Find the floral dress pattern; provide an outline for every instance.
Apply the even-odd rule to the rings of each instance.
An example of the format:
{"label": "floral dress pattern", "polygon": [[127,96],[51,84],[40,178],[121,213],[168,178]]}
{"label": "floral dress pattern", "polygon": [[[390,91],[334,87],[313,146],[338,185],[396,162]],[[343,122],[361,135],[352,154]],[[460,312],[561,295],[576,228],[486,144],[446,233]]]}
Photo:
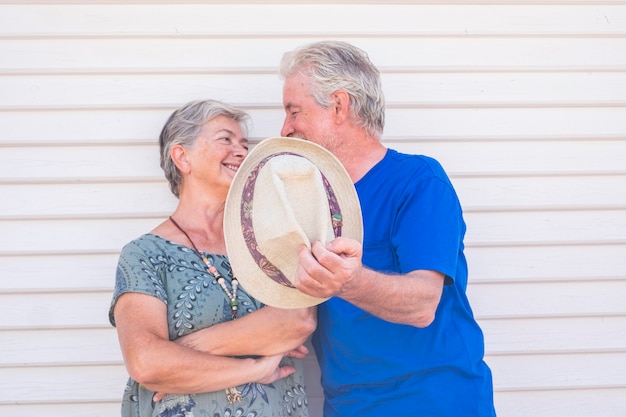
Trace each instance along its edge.
{"label": "floral dress pattern", "polygon": [[[231,319],[231,310],[224,292],[193,249],[167,240],[152,234],[146,234],[129,243],[122,249],[117,268],[115,288],[109,314],[110,323],[114,326],[113,308],[119,296],[127,292],[144,293],[155,297],[166,303],[170,341],[177,338]],[[122,417],[308,417],[308,407],[304,385],[301,360],[285,357],[282,363],[294,366],[297,371],[290,376],[266,385],[255,383],[250,383],[237,387],[242,394],[242,401],[229,404],[224,391],[195,394],[169,394],[156,404],[152,402],[153,393],[129,377],[122,399]],[[239,309],[238,313],[240,317],[261,308],[263,304],[250,297],[240,285],[238,292]],[[233,275],[228,258],[223,255],[205,253],[205,255],[229,282]]]}

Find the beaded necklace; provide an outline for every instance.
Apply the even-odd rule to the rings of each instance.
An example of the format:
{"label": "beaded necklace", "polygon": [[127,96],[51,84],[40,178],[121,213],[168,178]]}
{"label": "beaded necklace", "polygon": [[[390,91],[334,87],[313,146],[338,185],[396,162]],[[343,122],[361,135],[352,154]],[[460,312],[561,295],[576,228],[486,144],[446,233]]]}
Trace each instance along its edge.
{"label": "beaded necklace", "polygon": [[[237,318],[238,310],[237,292],[238,286],[238,282],[237,278],[233,276],[231,283],[232,290],[228,289],[225,279],[206,256],[203,256],[185,230],[170,216],[169,219],[175,227],[183,233],[191,244],[197,255],[201,258],[207,269],[216,279],[229,301],[229,305],[231,309],[231,317],[233,321]],[[225,390],[229,403],[233,403],[236,401],[241,402],[242,396],[235,386]]]}

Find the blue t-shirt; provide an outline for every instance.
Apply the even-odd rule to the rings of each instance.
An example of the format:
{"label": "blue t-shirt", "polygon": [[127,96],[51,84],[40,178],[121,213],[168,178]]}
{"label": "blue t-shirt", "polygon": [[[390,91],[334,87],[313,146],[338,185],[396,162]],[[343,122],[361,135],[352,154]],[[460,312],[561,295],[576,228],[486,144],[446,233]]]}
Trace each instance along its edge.
{"label": "blue t-shirt", "polygon": [[318,307],[318,328],[313,337],[313,344],[320,362],[325,400],[324,417],[437,416],[455,417],[472,416],[495,416],[491,372],[483,360],[484,350],[483,334],[475,320],[466,295],[468,273],[463,244],[465,229],[460,203],[447,175],[436,160],[423,156],[402,154],[390,149],[384,158],[355,184],[363,212],[364,231],[363,262],[365,266],[381,272],[405,274],[414,270],[434,270],[445,274],[446,282],[434,322],[426,328],[391,323],[378,318],[339,298],[332,298]]}

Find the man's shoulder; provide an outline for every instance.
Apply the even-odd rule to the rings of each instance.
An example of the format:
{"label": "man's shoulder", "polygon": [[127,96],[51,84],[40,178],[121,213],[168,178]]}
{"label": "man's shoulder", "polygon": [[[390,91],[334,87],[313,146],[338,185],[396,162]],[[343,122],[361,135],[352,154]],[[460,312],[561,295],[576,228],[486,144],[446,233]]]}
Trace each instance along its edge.
{"label": "man's shoulder", "polygon": [[434,157],[421,154],[411,154],[398,151],[390,148],[385,158],[387,166],[397,171],[401,171],[405,172],[410,171],[420,172],[422,175],[426,175],[430,174],[438,177],[442,175],[447,176],[440,162],[436,159]]}

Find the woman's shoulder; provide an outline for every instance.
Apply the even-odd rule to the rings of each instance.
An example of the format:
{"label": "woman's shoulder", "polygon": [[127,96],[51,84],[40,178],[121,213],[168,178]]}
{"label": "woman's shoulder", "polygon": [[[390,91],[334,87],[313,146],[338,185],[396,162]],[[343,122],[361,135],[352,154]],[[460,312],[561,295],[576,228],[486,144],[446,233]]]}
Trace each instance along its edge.
{"label": "woman's shoulder", "polygon": [[138,255],[151,257],[166,256],[175,252],[180,252],[180,250],[175,243],[153,233],[147,233],[137,237],[123,246],[121,252],[121,256],[136,256]]}

